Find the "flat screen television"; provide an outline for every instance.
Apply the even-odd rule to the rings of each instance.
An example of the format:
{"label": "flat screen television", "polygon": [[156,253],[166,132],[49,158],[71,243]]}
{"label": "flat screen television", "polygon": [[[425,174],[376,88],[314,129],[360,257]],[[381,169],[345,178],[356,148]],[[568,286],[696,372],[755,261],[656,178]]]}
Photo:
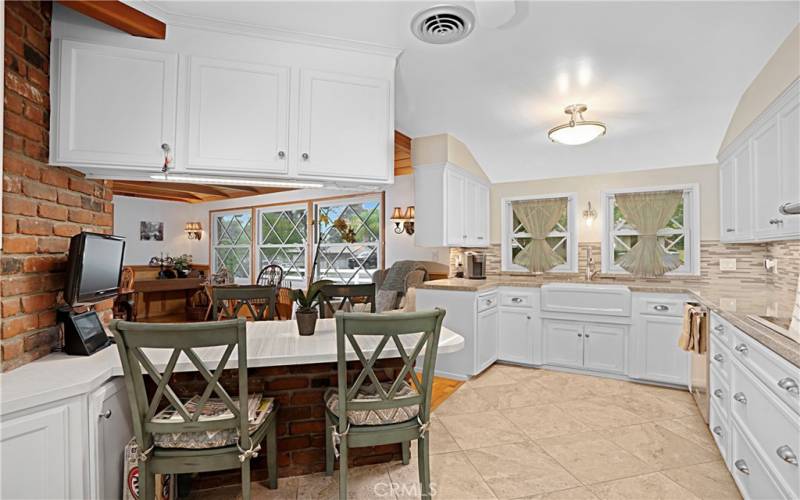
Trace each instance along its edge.
{"label": "flat screen television", "polygon": [[64,299],[68,305],[98,302],[118,293],[124,255],[125,241],[123,237],[87,232],[82,232],[72,237],[70,243]]}

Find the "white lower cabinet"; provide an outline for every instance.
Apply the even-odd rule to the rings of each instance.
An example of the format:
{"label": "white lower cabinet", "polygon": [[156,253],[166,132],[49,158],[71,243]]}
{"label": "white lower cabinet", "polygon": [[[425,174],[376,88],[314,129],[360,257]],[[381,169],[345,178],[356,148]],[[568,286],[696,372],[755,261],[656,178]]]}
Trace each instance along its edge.
{"label": "white lower cabinet", "polygon": [[0,420],[0,451],[2,474],[0,485],[0,499],[108,499],[119,498],[122,492],[124,447],[132,436],[131,416],[123,380],[115,377],[91,393],[34,407],[3,416]]}
{"label": "white lower cabinet", "polygon": [[625,325],[584,323],[580,322],[543,319],[544,363],[548,364],[587,369],[606,372],[624,372],[625,360]]}
{"label": "white lower cabinet", "polygon": [[4,417],[0,423],[0,455],[2,467],[2,480],[0,484],[0,499],[50,499],[85,498],[83,465],[85,445],[82,424],[84,411],[83,398],[77,397],[23,411]]}
{"label": "white lower cabinet", "polygon": [[640,378],[648,380],[669,383],[679,385],[687,385],[689,373],[689,353],[678,349],[678,342],[681,332],[683,320],[679,317],[642,316],[637,324],[638,328],[638,338],[643,344],[639,356],[641,370]]}
{"label": "white lower cabinet", "polygon": [[499,317],[498,344],[498,359],[505,361],[516,363],[528,364],[533,362],[532,357],[533,324],[534,318],[529,310],[507,307],[501,307]]}
{"label": "white lower cabinet", "polygon": [[124,460],[124,448],[133,436],[131,414],[125,385],[123,378],[117,378],[110,381],[89,395],[89,411],[88,415],[89,431],[89,451],[91,464],[89,486],[91,498],[106,499],[117,498],[121,493],[124,480],[123,466]]}
{"label": "white lower cabinet", "polygon": [[477,323],[478,333],[478,340],[477,361],[478,373],[487,368],[498,359],[498,327],[499,315],[498,308],[495,306],[487,310],[478,313]]}
{"label": "white lower cabinet", "polygon": [[800,369],[790,364],[717,316],[712,314],[712,329],[710,383],[711,400],[709,420],[709,427],[742,495],[747,499],[763,499],[800,498],[800,467],[797,462],[800,455],[800,394],[781,388],[793,386],[788,381],[800,381]]}

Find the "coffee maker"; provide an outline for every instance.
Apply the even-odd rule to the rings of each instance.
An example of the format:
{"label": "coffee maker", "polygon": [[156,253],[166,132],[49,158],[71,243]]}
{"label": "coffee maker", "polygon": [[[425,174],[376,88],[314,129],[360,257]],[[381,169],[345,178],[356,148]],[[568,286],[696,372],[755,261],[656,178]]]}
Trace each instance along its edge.
{"label": "coffee maker", "polygon": [[469,279],[486,279],[486,255],[482,253],[467,251],[469,252],[465,252],[466,262],[466,266],[465,277]]}

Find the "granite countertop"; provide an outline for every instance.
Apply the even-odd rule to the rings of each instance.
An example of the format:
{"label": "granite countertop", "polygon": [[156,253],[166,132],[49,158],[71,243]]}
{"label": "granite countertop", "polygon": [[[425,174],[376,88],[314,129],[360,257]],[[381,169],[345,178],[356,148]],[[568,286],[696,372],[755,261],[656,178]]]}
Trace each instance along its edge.
{"label": "granite countertop", "polygon": [[589,283],[577,275],[568,275],[563,279],[548,277],[496,276],[481,280],[453,278],[425,282],[417,288],[424,289],[476,292],[490,291],[500,286],[539,288],[547,283],[580,283],[601,285],[616,284],[627,286],[632,292],[663,293],[675,293],[688,294],[695,300],[718,314],[740,330],[794,365],[800,368],[800,344],[749,319],[748,315],[783,317],[787,318],[791,317],[794,300],[794,294],[777,291],[767,283],[733,283],[715,284],[700,280],[683,280],[679,282],[637,280],[630,278],[616,278],[600,277]]}

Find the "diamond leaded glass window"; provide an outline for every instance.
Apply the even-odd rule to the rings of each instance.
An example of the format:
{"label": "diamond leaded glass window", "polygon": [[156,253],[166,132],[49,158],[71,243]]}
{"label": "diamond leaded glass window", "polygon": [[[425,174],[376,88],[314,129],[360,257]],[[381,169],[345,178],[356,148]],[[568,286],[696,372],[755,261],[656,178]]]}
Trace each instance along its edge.
{"label": "diamond leaded glass window", "polygon": [[236,282],[246,284],[251,282],[251,269],[252,217],[251,210],[246,211],[218,213],[213,216],[212,266],[212,272],[217,273],[224,267],[233,275]]}
{"label": "diamond leaded glass window", "polygon": [[280,265],[284,272],[284,282],[287,286],[292,285],[292,289],[304,287],[306,278],[307,212],[306,205],[291,207],[271,207],[258,210],[258,255],[259,269],[271,264]]}
{"label": "diamond leaded glass window", "polygon": [[372,275],[380,266],[380,240],[381,234],[380,197],[366,199],[337,201],[333,203],[315,205],[316,212],[318,249],[315,272],[315,279],[330,279],[338,283],[349,284],[368,283],[372,282]]}

